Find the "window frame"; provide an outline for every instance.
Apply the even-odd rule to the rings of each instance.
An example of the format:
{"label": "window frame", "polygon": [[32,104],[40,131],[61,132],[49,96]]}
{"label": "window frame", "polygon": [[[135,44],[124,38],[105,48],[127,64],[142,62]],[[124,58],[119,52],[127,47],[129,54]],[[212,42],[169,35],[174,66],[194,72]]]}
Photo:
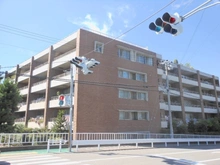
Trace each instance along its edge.
{"label": "window frame", "polygon": [[[103,54],[104,50],[104,43],[97,41],[95,41],[94,47],[94,51],[99,53]],[[101,47],[101,51],[98,50],[97,45],[101,46],[99,48]]]}
{"label": "window frame", "polygon": [[[149,121],[150,117],[150,115],[149,111],[145,110],[118,110],[119,112],[119,120],[126,120],[133,121],[137,120],[142,121]],[[143,116],[140,114],[145,114],[145,117],[144,118],[139,116]],[[129,117],[125,117],[125,114],[128,113],[127,116]]]}

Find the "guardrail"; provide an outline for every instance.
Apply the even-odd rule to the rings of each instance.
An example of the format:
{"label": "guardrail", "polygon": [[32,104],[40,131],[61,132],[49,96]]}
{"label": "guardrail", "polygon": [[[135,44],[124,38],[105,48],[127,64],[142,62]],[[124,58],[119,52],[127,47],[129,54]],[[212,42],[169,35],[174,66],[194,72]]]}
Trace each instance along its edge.
{"label": "guardrail", "polygon": [[55,140],[59,139],[68,140],[69,136],[69,134],[67,133],[18,133],[14,134],[6,133],[1,133],[0,136],[0,147],[20,146],[25,145],[33,145],[31,146],[42,144],[47,144],[49,138],[50,139]]}
{"label": "guardrail", "polygon": [[183,139],[177,138],[161,138],[156,139],[131,139],[113,140],[75,140],[72,142],[72,146],[76,146],[75,152],[76,151],[77,153],[79,146],[83,146],[94,145],[98,147],[98,150],[100,150],[100,146],[103,145],[118,145],[118,148],[120,148],[121,144],[135,144],[137,149],[139,143],[140,144],[151,144],[151,147],[155,146],[154,145],[154,143],[158,143],[165,144],[165,147],[167,147],[168,143],[176,143],[178,147],[180,144],[181,143],[187,143],[189,147],[191,142],[196,142],[198,146],[199,144],[200,146],[200,142],[205,142],[207,146],[209,142],[213,142],[216,146],[216,142],[220,142],[220,138],[199,138],[201,139],[195,138],[187,138]]}
{"label": "guardrail", "polygon": [[[73,140],[74,142],[79,141],[85,142],[86,141],[103,141],[103,142],[107,140],[115,141],[126,140],[146,140],[153,139],[155,140],[160,139],[158,140],[164,139],[177,139],[181,140],[194,139],[194,142],[195,141],[199,139],[205,140],[203,139],[215,139],[217,142],[220,138],[220,135],[205,135],[183,134],[174,134],[171,138],[170,134],[165,134],[155,133],[146,132],[142,133],[77,133],[73,134]],[[1,133],[0,136],[0,147],[5,147],[27,145],[33,145],[31,146],[42,144],[46,145],[48,142],[48,138],[52,141],[61,140],[59,139],[66,141],[66,143],[69,139],[69,134],[67,133],[16,133],[12,134],[8,133]]]}

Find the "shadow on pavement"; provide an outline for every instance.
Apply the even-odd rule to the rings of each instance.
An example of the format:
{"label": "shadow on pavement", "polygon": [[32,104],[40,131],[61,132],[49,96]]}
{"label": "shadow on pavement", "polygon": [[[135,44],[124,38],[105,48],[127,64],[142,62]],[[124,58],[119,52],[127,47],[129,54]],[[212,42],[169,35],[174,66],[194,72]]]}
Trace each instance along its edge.
{"label": "shadow on pavement", "polygon": [[0,161],[0,165],[11,165],[11,164],[5,161]]}

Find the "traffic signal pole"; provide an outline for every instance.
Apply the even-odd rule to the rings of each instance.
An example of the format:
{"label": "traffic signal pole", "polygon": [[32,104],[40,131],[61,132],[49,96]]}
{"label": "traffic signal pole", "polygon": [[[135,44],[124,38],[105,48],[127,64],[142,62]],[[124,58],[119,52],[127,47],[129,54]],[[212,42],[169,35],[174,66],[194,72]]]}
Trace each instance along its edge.
{"label": "traffic signal pole", "polygon": [[212,4],[205,6],[207,4],[213,0],[209,0],[205,2],[199,6],[187,13],[183,16],[182,17],[183,20],[182,21],[187,18],[193,15],[198,12],[207,8],[209,8],[218,4],[220,4],[220,1],[218,1]]}
{"label": "traffic signal pole", "polygon": [[69,118],[69,152],[71,152],[72,146],[72,142],[73,134],[72,130],[73,114],[73,87],[74,83],[73,74],[73,64],[70,64],[70,74],[71,78],[70,87],[70,103]]}
{"label": "traffic signal pole", "polygon": [[169,118],[170,134],[170,138],[173,138],[173,133],[174,135],[173,130],[173,125],[172,116],[171,107],[170,94],[169,85],[168,70],[171,70],[173,68],[171,64],[171,62],[170,62],[166,60],[166,61],[161,62],[160,64],[164,65],[165,66],[166,80],[166,88],[167,94],[168,104]]}

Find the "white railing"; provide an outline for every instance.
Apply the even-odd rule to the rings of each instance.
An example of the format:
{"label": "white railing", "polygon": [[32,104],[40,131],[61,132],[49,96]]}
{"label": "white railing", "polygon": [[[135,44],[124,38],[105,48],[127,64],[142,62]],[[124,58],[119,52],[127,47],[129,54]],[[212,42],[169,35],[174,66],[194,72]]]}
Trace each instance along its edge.
{"label": "white railing", "polygon": [[28,145],[32,145],[32,146],[40,144],[47,144],[48,140],[48,139],[57,140],[61,139],[64,140],[68,140],[69,135],[67,134],[69,133],[17,133],[13,134],[9,133],[1,133],[0,136],[0,149],[2,145],[4,148],[5,146],[9,147],[11,146]]}
{"label": "white railing", "polygon": [[[215,139],[220,141],[220,135],[205,135],[183,134],[175,134],[174,133],[173,138],[171,138],[170,134],[151,133],[148,132],[144,133],[77,133],[73,134],[73,141],[78,141],[76,142],[83,141],[107,141],[109,140],[114,141],[131,140],[129,141],[142,140],[151,140],[153,139],[159,142],[164,140],[163,139],[173,139],[180,140],[184,141],[184,138],[187,142],[187,139],[194,139],[194,141],[201,139]],[[12,133],[14,134],[8,133],[1,133],[0,136],[0,147],[6,147],[24,145],[36,145],[40,144],[42,145],[46,145],[49,139],[52,141],[57,141],[62,140],[67,142],[69,138],[69,134],[67,133]]]}
{"label": "white railing", "polygon": [[[151,138],[155,139],[159,138],[170,138],[170,134],[151,133],[150,133],[151,132],[147,133],[77,133],[74,135],[75,139],[80,140],[110,140],[127,139],[147,139]],[[186,134],[175,134],[174,133],[173,138],[220,138],[220,135],[204,135]]]}

